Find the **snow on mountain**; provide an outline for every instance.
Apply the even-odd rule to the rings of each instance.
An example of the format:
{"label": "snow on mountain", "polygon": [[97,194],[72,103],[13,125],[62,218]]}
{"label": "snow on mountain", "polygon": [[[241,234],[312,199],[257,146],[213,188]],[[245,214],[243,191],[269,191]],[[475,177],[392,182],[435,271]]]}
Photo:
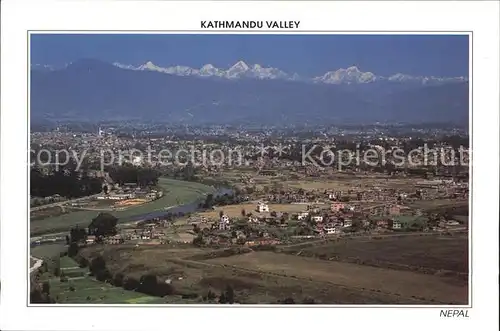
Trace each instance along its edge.
{"label": "snow on mountain", "polygon": [[205,64],[199,71],[199,75],[202,76],[214,76],[221,77],[225,75],[225,72],[222,70],[215,67],[211,64]]}
{"label": "snow on mountain", "polygon": [[361,72],[356,66],[352,66],[346,69],[339,69],[335,71],[331,71],[326,73],[322,76],[314,78],[313,81],[325,83],[330,84],[341,84],[345,83],[349,84],[354,83],[369,83],[374,81],[378,78],[372,73],[370,72]]}
{"label": "snow on mountain", "polygon": [[165,72],[171,74],[182,76],[199,75],[199,70],[195,69],[185,66],[173,66],[175,67],[171,67],[165,68]]}
{"label": "snow on mountain", "polygon": [[207,64],[198,69],[185,66],[159,67],[150,61],[138,66],[128,65],[115,62],[114,65],[122,69],[148,71],[154,71],[181,76],[217,77],[231,79],[251,78],[258,79],[276,79],[294,81],[309,81],[317,83],[334,84],[363,84],[372,83],[378,81],[401,82],[401,83],[408,82],[418,83],[423,85],[456,82],[464,82],[468,81],[468,77],[456,77],[414,76],[399,73],[386,77],[382,76],[378,76],[371,72],[363,72],[358,67],[354,66],[349,67],[327,72],[320,76],[312,78],[305,78],[300,76],[296,73],[290,74],[283,71],[277,68],[269,67],[264,67],[258,64],[250,65],[241,60],[225,70],[216,67],[211,64]]}
{"label": "snow on mountain", "polygon": [[113,65],[120,68],[124,69],[133,70],[137,70],[137,68],[135,66],[131,65],[127,65],[116,62],[114,62]]}
{"label": "snow on mountain", "polygon": [[249,71],[250,67],[243,61],[239,61],[231,67],[226,71],[225,77],[229,79],[241,78],[243,76]]}
{"label": "snow on mountain", "polygon": [[434,83],[444,83],[461,82],[465,82],[469,80],[464,76],[457,77],[444,77],[428,76],[430,77],[422,76],[412,76],[400,73],[396,74],[388,77],[387,80],[393,82],[413,82],[420,83],[424,85]]}
{"label": "snow on mountain", "polygon": [[265,68],[258,64],[255,64],[252,68],[251,72],[253,77],[261,79],[289,79],[293,76],[290,76],[286,73],[276,68]]}

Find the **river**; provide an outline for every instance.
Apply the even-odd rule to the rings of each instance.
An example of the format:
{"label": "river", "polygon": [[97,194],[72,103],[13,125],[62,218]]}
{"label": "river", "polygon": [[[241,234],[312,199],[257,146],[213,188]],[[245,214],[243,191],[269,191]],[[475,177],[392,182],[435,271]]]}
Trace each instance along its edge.
{"label": "river", "polygon": [[[183,213],[183,214],[195,212],[199,210],[199,204],[205,201],[207,195],[194,201],[189,203],[170,207],[168,207],[162,210],[135,215],[128,217],[120,218],[120,223],[131,222],[163,217],[169,214],[176,214]],[[218,187],[213,195],[216,197],[222,196],[226,194],[228,195],[232,195],[235,193],[232,189],[224,187]]]}

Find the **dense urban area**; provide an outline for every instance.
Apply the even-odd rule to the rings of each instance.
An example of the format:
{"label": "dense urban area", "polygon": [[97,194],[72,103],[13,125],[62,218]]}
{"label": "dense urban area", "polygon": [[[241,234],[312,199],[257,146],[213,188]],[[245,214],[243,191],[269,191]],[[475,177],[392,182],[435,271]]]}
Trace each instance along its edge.
{"label": "dense urban area", "polygon": [[30,209],[30,303],[62,303],[281,304],[467,304],[469,272],[469,139],[467,127],[437,124],[410,125],[377,123],[369,125],[269,127],[213,126],[172,126],[156,123],[103,122],[98,124],[75,123],[31,124]]}

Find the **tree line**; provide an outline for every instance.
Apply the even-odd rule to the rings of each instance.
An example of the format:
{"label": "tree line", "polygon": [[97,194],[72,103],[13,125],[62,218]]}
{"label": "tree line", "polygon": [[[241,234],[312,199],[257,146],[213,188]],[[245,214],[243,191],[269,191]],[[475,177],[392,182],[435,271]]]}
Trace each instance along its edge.
{"label": "tree line", "polygon": [[46,174],[42,173],[41,169],[37,167],[31,168],[30,173],[30,195],[36,197],[48,197],[58,194],[69,199],[82,197],[96,194],[102,191],[102,179],[88,176],[87,172],[82,172],[76,171],[76,168],[69,166],[65,166]]}

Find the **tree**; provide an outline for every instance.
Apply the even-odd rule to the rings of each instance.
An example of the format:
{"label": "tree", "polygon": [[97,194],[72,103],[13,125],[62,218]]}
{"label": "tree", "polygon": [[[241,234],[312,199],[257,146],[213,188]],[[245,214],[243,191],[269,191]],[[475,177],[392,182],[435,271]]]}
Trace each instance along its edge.
{"label": "tree", "polygon": [[195,233],[199,233],[200,231],[200,229],[198,225],[197,224],[193,224],[193,232]]}
{"label": "tree", "polygon": [[76,242],[72,242],[69,247],[68,250],[68,255],[69,257],[73,257],[77,255],[79,250],[78,244]]}
{"label": "tree", "polygon": [[118,273],[114,275],[113,280],[113,285],[119,287],[123,286],[124,280],[124,275],[122,273]]}
{"label": "tree", "polygon": [[214,202],[214,198],[213,194],[208,194],[205,200],[204,205],[203,207],[207,209],[212,207]]}
{"label": "tree", "polygon": [[312,298],[305,298],[303,302],[303,304],[314,304],[316,303],[314,299]]}
{"label": "tree", "polygon": [[116,226],[118,219],[112,215],[108,213],[100,213],[97,217],[93,219],[88,228],[90,233],[96,236],[112,236],[117,233]]}
{"label": "tree", "polygon": [[92,274],[96,274],[99,271],[106,269],[106,265],[105,261],[102,256],[97,256],[91,261],[89,269]]}
{"label": "tree", "polygon": [[47,294],[45,295],[49,295],[50,291],[50,284],[48,282],[44,282],[42,285],[42,293]]}
{"label": "tree", "polygon": [[147,275],[143,275],[140,279],[140,284],[138,288],[139,292],[151,295],[155,295],[156,293],[157,286],[158,282],[157,276],[153,274],[145,274]]}
{"label": "tree", "polygon": [[233,288],[229,285],[227,285],[226,289],[225,296],[227,303],[232,304],[234,303],[234,292]]}
{"label": "tree", "polygon": [[192,244],[193,242],[193,245],[200,247],[204,245],[204,239],[202,233],[198,233],[198,235],[194,238]]}
{"label": "tree", "polygon": [[130,277],[126,277],[123,283],[123,288],[126,290],[135,290],[139,287],[140,283],[137,279]]}
{"label": "tree", "polygon": [[112,276],[108,269],[103,269],[101,270],[96,271],[95,275],[97,280],[102,282],[107,281],[112,279]]}
{"label": "tree", "polygon": [[85,240],[86,236],[86,232],[84,228],[80,228],[77,224],[76,226],[70,229],[70,233],[69,242],[72,243],[77,243],[82,241]]}
{"label": "tree", "polygon": [[207,294],[207,299],[210,300],[214,300],[216,298],[216,294],[210,290],[209,290]]}

